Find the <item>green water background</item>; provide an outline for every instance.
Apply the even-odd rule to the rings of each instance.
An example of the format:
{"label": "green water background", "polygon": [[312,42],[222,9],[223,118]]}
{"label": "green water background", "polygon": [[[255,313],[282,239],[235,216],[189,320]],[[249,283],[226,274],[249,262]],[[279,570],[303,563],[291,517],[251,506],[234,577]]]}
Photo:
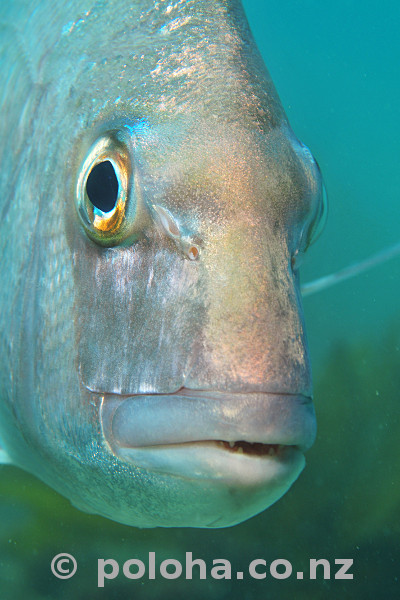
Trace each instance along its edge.
{"label": "green water background", "polygon": [[[64,499],[32,477],[12,467],[0,468],[0,600],[45,600],[196,598],[243,600],[263,599],[400,598],[400,441],[399,401],[400,397],[400,265],[398,259],[304,302],[315,377],[315,401],[319,428],[317,441],[307,455],[307,468],[289,493],[268,511],[237,527],[221,530],[137,530],[78,512]],[[325,233],[310,253],[302,271],[304,281],[331,272],[399,240],[400,204],[399,136],[400,65],[399,6],[397,2],[340,1],[325,3],[314,1],[247,0],[244,4],[258,44],[281,97],[294,131],[313,151],[322,169],[330,201],[330,213]],[[127,581],[121,576],[97,590],[96,567],[98,558],[114,558],[121,563],[135,557],[146,562],[149,551],[156,551],[157,563],[169,557],[183,561],[186,550],[210,563],[213,558],[228,558],[235,569],[245,570],[250,559],[290,559],[295,572],[304,570],[304,579],[254,581],[245,575],[243,581],[183,580],[167,581],[158,576],[155,580]],[[340,581],[332,579],[308,581],[307,568],[309,558],[327,558],[333,566],[335,558],[354,558],[353,580]],[[75,555],[79,568],[73,579],[60,581],[50,573],[50,561],[55,554],[65,551]]]}

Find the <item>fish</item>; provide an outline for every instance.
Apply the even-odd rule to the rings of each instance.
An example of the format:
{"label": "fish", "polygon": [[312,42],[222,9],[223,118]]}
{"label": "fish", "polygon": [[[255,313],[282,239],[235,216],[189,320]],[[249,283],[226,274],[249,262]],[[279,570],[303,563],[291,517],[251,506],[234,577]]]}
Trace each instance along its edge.
{"label": "fish", "polygon": [[53,3],[48,1],[7,3],[0,7],[1,114],[0,196],[1,226],[0,340],[1,378],[0,433],[3,460],[25,469],[69,499],[77,508],[135,527],[225,527],[235,525],[268,508],[290,488],[305,466],[304,454],[316,437],[311,370],[300,292],[299,266],[303,255],[319,234],[326,214],[326,198],[320,169],[309,149],[296,138],[253,38],[241,3],[237,0],[162,1],[80,0]]}

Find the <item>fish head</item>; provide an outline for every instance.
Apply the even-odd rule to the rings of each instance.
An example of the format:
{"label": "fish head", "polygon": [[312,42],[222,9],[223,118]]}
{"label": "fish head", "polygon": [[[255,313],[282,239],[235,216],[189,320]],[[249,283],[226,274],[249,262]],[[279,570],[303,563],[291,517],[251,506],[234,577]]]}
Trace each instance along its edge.
{"label": "fish head", "polygon": [[[266,74],[261,85],[255,75],[239,99],[224,91],[223,65],[206,85],[194,72],[187,75],[194,91],[181,97],[183,86],[172,88],[169,66],[159,64],[155,79],[138,81],[134,68],[123,83],[113,84],[107,64],[79,76],[65,99],[57,89],[61,109],[53,99],[54,119],[64,134],[53,144],[43,199],[30,236],[31,253],[17,303],[20,329],[11,418],[18,433],[10,435],[7,443],[15,462],[37,474],[80,508],[129,525],[215,527],[234,525],[265,509],[286,492],[304,467],[304,451],[314,442],[315,427],[310,366],[299,290],[298,261],[313,238],[322,212],[323,196],[320,170],[308,149],[295,138]],[[113,99],[92,110],[90,104],[95,88],[107,89]],[[132,100],[130,87],[144,89],[149,82],[144,100]],[[38,290],[32,302],[31,290]]]}
{"label": "fish head", "polygon": [[[76,351],[79,382],[87,399],[82,402],[95,411],[91,418],[100,428],[100,443],[106,464],[119,466],[113,475],[115,489],[101,513],[130,524],[184,525],[216,527],[235,524],[270,505],[287,490],[304,466],[303,452],[315,438],[315,421],[311,398],[311,378],[295,261],[305,248],[319,208],[321,185],[318,168],[307,151],[285,127],[264,134],[225,124],[175,122],[158,126],[134,121],[128,125],[107,124],[91,145],[72,179],[77,210],[68,224],[68,241],[74,257],[73,275],[76,292]],[[105,174],[96,175],[95,168],[110,162],[118,183],[118,191],[114,190],[115,210],[122,198],[126,208],[120,224],[104,232],[101,220],[112,218],[91,204],[87,184],[92,173],[107,189]],[[138,486],[147,499],[141,515],[135,500]],[[90,506],[98,510],[91,491]]]}

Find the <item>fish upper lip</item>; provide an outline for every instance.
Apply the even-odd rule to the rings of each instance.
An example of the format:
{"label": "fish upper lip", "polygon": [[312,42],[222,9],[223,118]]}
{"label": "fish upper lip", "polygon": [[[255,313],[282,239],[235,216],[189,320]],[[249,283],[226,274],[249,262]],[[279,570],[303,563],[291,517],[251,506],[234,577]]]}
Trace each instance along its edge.
{"label": "fish upper lip", "polygon": [[211,390],[193,390],[182,388],[174,393],[158,394],[133,394],[129,395],[103,394],[100,410],[100,416],[103,434],[113,452],[126,448],[149,448],[161,447],[208,441],[239,442],[296,447],[303,451],[307,450],[314,441],[316,433],[316,422],[312,398],[301,394],[257,392],[223,392]]}

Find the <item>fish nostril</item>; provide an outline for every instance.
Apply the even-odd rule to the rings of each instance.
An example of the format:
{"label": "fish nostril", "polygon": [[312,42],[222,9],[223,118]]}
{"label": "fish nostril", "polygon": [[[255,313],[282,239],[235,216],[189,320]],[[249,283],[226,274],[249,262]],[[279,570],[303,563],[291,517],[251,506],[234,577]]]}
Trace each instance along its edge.
{"label": "fish nostril", "polygon": [[197,259],[199,255],[199,251],[197,247],[192,245],[193,246],[190,246],[187,253],[190,260],[195,260]]}

